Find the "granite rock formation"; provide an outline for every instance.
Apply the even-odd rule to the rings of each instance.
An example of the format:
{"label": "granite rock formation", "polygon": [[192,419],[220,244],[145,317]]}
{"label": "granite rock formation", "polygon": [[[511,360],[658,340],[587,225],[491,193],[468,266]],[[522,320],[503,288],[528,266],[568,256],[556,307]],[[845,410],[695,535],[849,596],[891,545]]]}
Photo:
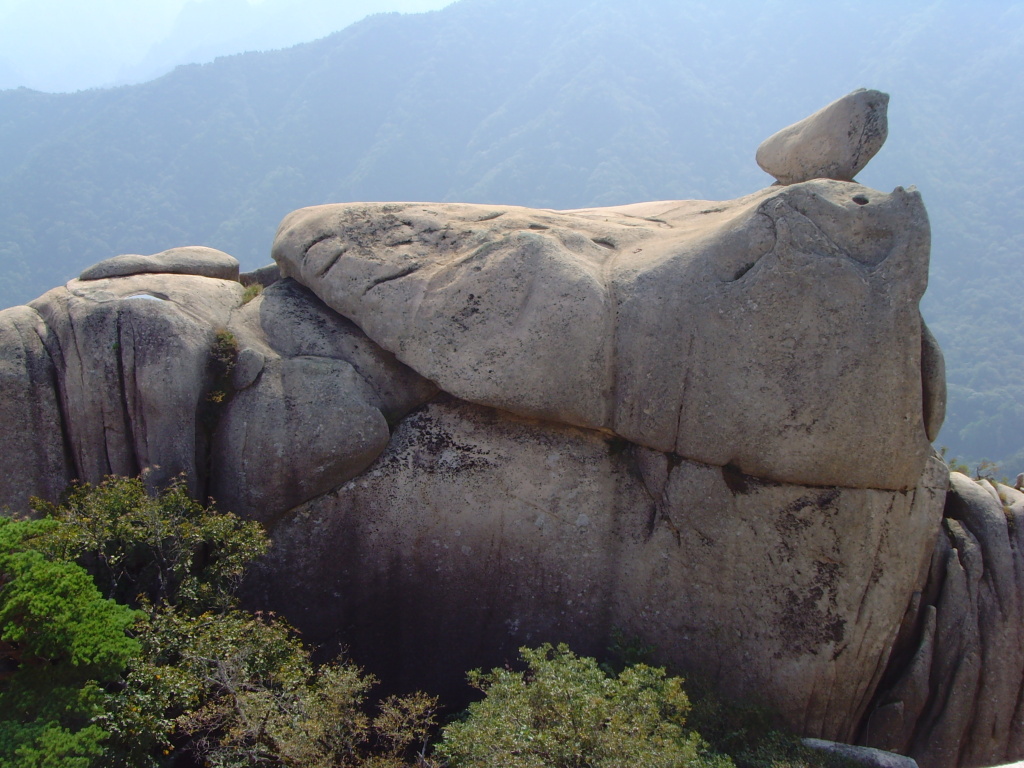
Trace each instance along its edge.
{"label": "granite rock formation", "polygon": [[734,696],[766,698],[800,731],[850,741],[878,678],[912,590],[920,587],[939,521],[946,482],[945,466],[932,459],[916,490],[900,491],[781,484],[746,475],[736,468],[703,464],[642,447],[595,431],[524,418],[445,397],[404,419],[381,458],[366,472],[334,492],[305,504],[275,528],[275,550],[259,589],[259,603],[284,608],[314,644],[345,644],[371,668],[388,667],[392,679],[440,690],[460,678],[460,668],[514,658],[516,647],[558,637],[584,653],[601,654],[616,627],[657,647],[659,662],[706,673]]}
{"label": "granite rock formation", "polygon": [[[930,226],[914,189],[881,193],[850,181],[884,139],[884,95],[861,90],[795,126],[761,152],[783,183],[731,202],[677,201],[562,212],[461,204],[353,204],[302,209],[285,218],[272,249],[278,265],[241,276],[231,256],[196,247],[109,259],[24,307],[0,311],[1,505],[24,511],[32,494],[55,499],[69,480],[142,473],[153,487],[184,474],[194,495],[269,525],[276,546],[248,587],[251,601],[286,614],[314,644],[344,646],[395,684],[451,690],[468,667],[500,664],[524,644],[567,640],[581,653],[600,654],[617,629],[655,646],[658,660],[706,677],[729,695],[758,698],[805,735],[895,749],[918,758],[923,768],[952,768],[1021,756],[1020,654],[1022,494],[1009,488],[983,489],[950,473],[930,448],[945,414],[943,356],[917,311],[927,278]],[[243,286],[265,286],[254,299]]]}
{"label": "granite rock formation", "polygon": [[852,181],[884,144],[888,134],[887,111],[889,95],[874,90],[858,89],[828,105],[812,115],[781,130],[764,141],[756,151],[757,164],[784,186],[818,178],[825,178]]}
{"label": "granite rock formation", "polygon": [[148,256],[133,254],[128,254],[112,257],[85,269],[78,278],[83,281],[152,273],[197,275],[237,281],[239,277],[239,264],[235,258],[218,250],[201,246],[187,246],[172,249]]}
{"label": "granite rock formation", "polygon": [[907,613],[889,672],[863,727],[863,743],[916,756],[922,766],[993,765],[1021,759],[1024,750],[1024,493],[1009,486],[984,480],[976,481],[953,471],[940,535],[937,539],[925,590],[916,595]]}
{"label": "granite rock formation", "polygon": [[805,747],[821,751],[866,768],[919,768],[918,764],[914,759],[891,752],[869,747],[851,745],[810,738],[805,738],[801,741]]}
{"label": "granite rock formation", "polygon": [[850,183],[820,180],[719,203],[688,201],[562,212],[466,205],[385,204],[324,206],[296,211],[283,221],[272,251],[283,272],[307,286],[336,311],[356,322],[373,340],[452,395],[519,414],[595,429],[605,429],[640,445],[720,466],[732,463],[747,473],[782,482],[900,490],[914,487],[931,450],[927,433],[936,431],[935,404],[921,395],[944,387],[938,377],[922,382],[922,324],[917,306],[927,282],[928,222],[918,193],[898,188],[888,195]]}
{"label": "granite rock formation", "polygon": [[329,490],[366,468],[388,443],[390,423],[433,395],[437,389],[368,340],[352,323],[323,307],[308,291],[286,279],[246,304],[238,280],[162,271],[160,259],[132,274],[72,281],[25,306],[0,312],[0,387],[7,445],[0,460],[3,477],[16,479],[4,485],[0,505],[25,510],[30,495],[55,499],[72,478],[94,483],[109,475],[143,475],[154,488],[182,474],[196,497],[212,495],[233,511],[268,522],[292,507]]}

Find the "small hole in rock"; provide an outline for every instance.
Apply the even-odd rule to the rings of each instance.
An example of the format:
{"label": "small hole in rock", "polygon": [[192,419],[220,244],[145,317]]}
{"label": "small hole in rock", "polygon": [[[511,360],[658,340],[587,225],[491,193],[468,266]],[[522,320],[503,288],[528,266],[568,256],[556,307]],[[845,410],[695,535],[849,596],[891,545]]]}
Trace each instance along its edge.
{"label": "small hole in rock", "polygon": [[857,195],[852,198],[853,202],[859,205],[865,205],[869,203],[868,198],[862,195]]}

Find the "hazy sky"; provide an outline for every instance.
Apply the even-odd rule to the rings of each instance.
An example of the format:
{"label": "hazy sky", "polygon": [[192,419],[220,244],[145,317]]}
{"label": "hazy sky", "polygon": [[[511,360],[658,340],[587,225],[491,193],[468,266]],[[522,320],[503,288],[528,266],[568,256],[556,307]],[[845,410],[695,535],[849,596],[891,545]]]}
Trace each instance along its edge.
{"label": "hazy sky", "polygon": [[0,89],[24,86],[46,91],[69,91],[149,79],[163,74],[179,64],[208,61],[218,56],[247,50],[281,48],[325,36],[376,12],[421,12],[440,9],[454,0],[0,0]]}

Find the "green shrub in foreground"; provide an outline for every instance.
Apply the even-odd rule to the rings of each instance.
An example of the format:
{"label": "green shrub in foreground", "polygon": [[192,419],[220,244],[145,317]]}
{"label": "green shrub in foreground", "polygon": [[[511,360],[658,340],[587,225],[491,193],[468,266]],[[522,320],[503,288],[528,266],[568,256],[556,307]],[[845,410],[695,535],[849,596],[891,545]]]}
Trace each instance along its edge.
{"label": "green shrub in foreground", "polygon": [[120,681],[123,670],[140,652],[140,644],[125,633],[140,614],[103,597],[86,571],[74,563],[49,561],[28,544],[53,530],[53,521],[16,521],[0,516],[0,766],[15,768],[87,768],[104,752],[103,743],[110,734],[93,721],[103,711],[106,700],[104,686]]}
{"label": "green shrub in foreground", "polygon": [[232,608],[237,604],[235,593],[249,564],[268,550],[269,540],[261,525],[199,504],[190,497],[185,483],[179,480],[158,494],[150,495],[141,479],[110,477],[97,485],[83,484],[73,486],[66,500],[58,506],[36,499],[32,504],[37,512],[56,522],[32,545],[52,560],[76,561],[88,570],[105,596],[134,607],[159,607],[171,605],[194,613]]}
{"label": "green shrub in foreground", "polygon": [[523,673],[501,668],[488,673],[471,672],[470,683],[485,693],[485,699],[470,705],[466,719],[448,726],[433,755],[454,768],[595,768],[711,766],[731,768],[730,759],[709,752],[698,735],[686,729],[686,715],[691,707],[680,678],[667,676],[664,670],[640,664],[629,666],[616,676],[609,676],[594,659],[577,657],[564,644],[556,647],[546,644],[536,649],[523,648],[519,651],[528,668]]}
{"label": "green shrub in foreground", "polygon": [[160,768],[173,765],[204,765],[213,768],[402,768],[413,751],[422,750],[433,725],[434,699],[421,693],[379,701],[373,716],[368,693],[377,681],[343,660],[317,667],[292,627],[270,615],[254,615],[239,608],[235,591],[250,561],[267,551],[269,543],[261,526],[195,503],[182,482],[151,496],[140,479],[110,478],[97,485],[77,485],[60,506],[34,500],[34,507],[48,519],[22,522],[0,517],[0,768]]}

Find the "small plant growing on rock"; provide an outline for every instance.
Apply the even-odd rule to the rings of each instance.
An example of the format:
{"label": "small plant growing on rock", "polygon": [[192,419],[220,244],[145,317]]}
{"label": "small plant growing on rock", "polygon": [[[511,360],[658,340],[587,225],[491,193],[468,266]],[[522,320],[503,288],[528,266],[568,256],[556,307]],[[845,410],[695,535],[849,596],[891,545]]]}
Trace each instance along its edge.
{"label": "small plant growing on rock", "polygon": [[1006,476],[996,476],[1001,464],[997,462],[986,459],[982,459],[978,464],[975,470],[974,477],[975,481],[986,480],[993,484],[999,483],[1010,486],[1011,482]]}
{"label": "small plant growing on rock", "polygon": [[213,376],[213,384],[207,395],[207,400],[216,404],[222,403],[229,399],[231,388],[230,382],[232,373],[237,360],[239,348],[238,342],[232,331],[225,329],[219,329],[215,335],[215,340],[211,350],[210,364]]}
{"label": "small plant growing on rock", "polygon": [[242,305],[247,304],[258,296],[262,294],[263,290],[263,285],[259,283],[253,283],[245,287],[242,298]]}

